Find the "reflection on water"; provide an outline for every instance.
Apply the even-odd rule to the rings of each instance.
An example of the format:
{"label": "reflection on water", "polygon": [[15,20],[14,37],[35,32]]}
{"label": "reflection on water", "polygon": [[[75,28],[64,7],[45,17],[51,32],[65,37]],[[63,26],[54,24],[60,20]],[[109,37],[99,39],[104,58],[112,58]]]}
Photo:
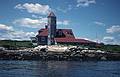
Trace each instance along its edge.
{"label": "reflection on water", "polygon": [[120,61],[105,61],[91,62],[93,61],[87,62],[71,61],[0,61],[0,77],[120,77]]}

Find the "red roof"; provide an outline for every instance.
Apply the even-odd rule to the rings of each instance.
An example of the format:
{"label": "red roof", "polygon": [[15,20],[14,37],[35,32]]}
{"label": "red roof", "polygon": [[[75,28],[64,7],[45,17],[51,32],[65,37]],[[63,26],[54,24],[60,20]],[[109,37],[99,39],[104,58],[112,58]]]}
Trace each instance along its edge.
{"label": "red roof", "polygon": [[[60,31],[66,36],[64,37],[75,38],[73,33],[71,29],[57,29],[56,32]],[[41,29],[37,32],[39,32],[38,35],[39,36],[48,36],[48,29]]]}
{"label": "red roof", "polygon": [[82,39],[69,38],[55,38],[56,42],[67,42],[71,43],[69,42],[80,43],[95,43],[93,42],[88,40]]}
{"label": "red roof", "polygon": [[75,38],[73,33],[72,30],[73,29],[57,29],[57,31],[55,32],[61,31],[62,31],[62,33],[66,36],[64,37]]}
{"label": "red roof", "polygon": [[38,36],[48,36],[48,29],[40,29],[38,32]]}

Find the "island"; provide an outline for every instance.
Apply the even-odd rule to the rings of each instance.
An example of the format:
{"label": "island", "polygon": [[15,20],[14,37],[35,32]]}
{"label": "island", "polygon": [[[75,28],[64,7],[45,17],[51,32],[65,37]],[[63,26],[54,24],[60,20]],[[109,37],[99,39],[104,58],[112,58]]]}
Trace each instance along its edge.
{"label": "island", "polygon": [[66,61],[113,61],[113,60],[115,61],[120,60],[120,46],[118,45],[104,45],[93,47],[89,46],[71,45],[45,45],[33,46],[31,42],[29,41],[19,41],[7,40],[3,40],[1,41],[0,42],[0,60],[42,60],[47,61],[52,60],[61,61],[65,60]]}

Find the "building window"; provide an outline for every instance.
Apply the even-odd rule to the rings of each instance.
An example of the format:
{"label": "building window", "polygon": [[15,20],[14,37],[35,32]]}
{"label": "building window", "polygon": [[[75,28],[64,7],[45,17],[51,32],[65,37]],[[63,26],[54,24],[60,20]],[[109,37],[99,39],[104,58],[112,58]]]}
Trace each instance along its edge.
{"label": "building window", "polygon": [[59,36],[62,36],[62,31],[59,31]]}
{"label": "building window", "polygon": [[67,34],[72,35],[72,32],[66,32]]}
{"label": "building window", "polygon": [[41,37],[41,41],[45,41],[45,37]]}

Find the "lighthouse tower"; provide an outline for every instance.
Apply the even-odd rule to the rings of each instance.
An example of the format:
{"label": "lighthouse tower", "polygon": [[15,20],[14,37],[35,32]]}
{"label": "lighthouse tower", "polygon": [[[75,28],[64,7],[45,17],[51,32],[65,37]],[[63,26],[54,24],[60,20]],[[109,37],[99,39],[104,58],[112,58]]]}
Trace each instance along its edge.
{"label": "lighthouse tower", "polygon": [[54,45],[55,44],[55,40],[54,39],[56,35],[56,17],[54,13],[52,12],[50,12],[47,18],[48,18],[48,45]]}

